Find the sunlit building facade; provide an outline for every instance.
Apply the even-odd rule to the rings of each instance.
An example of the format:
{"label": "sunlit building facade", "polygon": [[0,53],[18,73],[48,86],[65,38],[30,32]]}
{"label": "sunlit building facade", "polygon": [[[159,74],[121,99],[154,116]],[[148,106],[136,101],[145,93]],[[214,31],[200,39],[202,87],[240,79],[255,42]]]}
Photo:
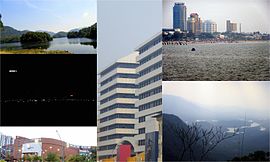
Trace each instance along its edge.
{"label": "sunlit building facade", "polygon": [[[162,158],[162,143],[160,131],[162,105],[162,41],[162,34],[158,33],[135,49],[134,53],[120,59],[101,72],[99,81],[98,132],[98,160],[101,161],[110,159],[116,161],[131,159],[145,159],[147,161],[160,161]],[[110,100],[111,96],[115,96]]]}
{"label": "sunlit building facade", "polygon": [[189,19],[188,17],[187,25],[187,29],[189,33],[198,34],[200,34],[202,31],[202,21],[197,13],[191,13]]}
{"label": "sunlit building facade", "polygon": [[135,92],[137,88],[136,80],[138,76],[136,69],[139,65],[136,59],[138,55],[138,52],[135,52],[125,57],[121,58],[111,65],[104,70],[100,72],[99,85],[99,90],[98,123],[98,160],[107,159],[116,156],[117,152],[117,146],[121,141],[122,138],[127,137],[134,137],[138,132],[135,128],[136,121],[135,114],[139,109],[135,106],[135,102],[139,99]]}
{"label": "sunlit building facade", "polygon": [[[139,86],[137,92],[136,90],[136,95],[139,96],[139,100],[136,103],[136,107],[138,107],[138,111],[136,114],[136,119],[138,119],[135,129],[138,130],[138,135],[135,136],[135,139],[138,145],[135,149],[136,152],[145,152],[145,158],[147,162],[147,160],[154,161],[158,160],[158,154],[161,150],[158,149],[159,123],[156,117],[161,114],[162,110],[162,47],[162,34],[158,33],[150,39],[138,47],[137,50],[139,53],[137,60],[139,63],[137,70],[139,77],[135,83]],[[150,151],[150,145],[152,149]]]}

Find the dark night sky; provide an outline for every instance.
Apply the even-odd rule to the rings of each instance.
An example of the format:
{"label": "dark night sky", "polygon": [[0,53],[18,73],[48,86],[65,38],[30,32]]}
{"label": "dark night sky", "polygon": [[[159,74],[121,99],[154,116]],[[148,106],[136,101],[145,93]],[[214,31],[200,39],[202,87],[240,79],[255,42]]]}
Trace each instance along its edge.
{"label": "dark night sky", "polygon": [[[96,69],[95,71],[96,60],[95,55],[26,55],[22,56],[16,55],[5,55],[4,57],[2,56],[1,66],[2,80],[2,97],[7,98],[40,98],[38,97],[51,98],[55,97],[60,98],[65,98],[71,95],[74,95],[74,98],[91,98],[96,95]],[[10,73],[9,70],[17,70],[17,73]]]}
{"label": "dark night sky", "polygon": [[[79,55],[75,54],[73,55],[0,55],[1,59],[1,92],[0,125],[5,126],[96,126],[96,116],[97,112],[96,103],[96,97],[97,93],[96,86],[97,75],[96,66],[96,55]],[[9,70],[18,70],[14,73],[10,73]],[[29,99],[37,99],[37,101],[29,101]],[[48,99],[45,103],[40,99]],[[25,102],[21,102],[21,98]]]}

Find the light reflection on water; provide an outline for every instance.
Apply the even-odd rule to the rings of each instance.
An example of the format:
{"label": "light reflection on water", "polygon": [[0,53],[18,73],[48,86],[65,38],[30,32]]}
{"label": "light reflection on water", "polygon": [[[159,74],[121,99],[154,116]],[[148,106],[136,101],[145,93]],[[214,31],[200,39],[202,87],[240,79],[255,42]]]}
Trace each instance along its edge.
{"label": "light reflection on water", "polygon": [[83,38],[73,38],[69,39],[65,38],[54,38],[53,41],[49,42],[50,43],[34,44],[30,44],[22,46],[20,42],[12,43],[7,43],[1,44],[1,49],[20,49],[25,48],[23,49],[36,48],[40,48],[50,50],[58,50],[69,51],[70,53],[77,54],[95,54],[97,53],[96,50],[93,45],[88,44],[92,42],[92,40],[91,39]]}

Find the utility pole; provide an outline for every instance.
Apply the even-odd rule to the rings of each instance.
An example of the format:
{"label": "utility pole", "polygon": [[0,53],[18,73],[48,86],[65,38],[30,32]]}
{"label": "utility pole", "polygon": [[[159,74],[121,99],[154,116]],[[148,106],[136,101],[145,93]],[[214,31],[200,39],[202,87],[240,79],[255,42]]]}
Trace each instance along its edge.
{"label": "utility pole", "polygon": [[63,142],[59,133],[57,129],[56,132],[60,139],[62,143],[62,162],[64,162],[64,142]]}
{"label": "utility pole", "polygon": [[240,35],[241,33],[241,22],[240,24]]}
{"label": "utility pole", "polygon": [[[246,127],[246,111],[245,113],[245,117],[244,126],[242,139],[241,148],[241,156],[240,157],[244,156],[243,155],[243,151],[244,145],[243,147],[244,143],[244,139]],[[242,160],[241,159],[241,161],[242,161]]]}

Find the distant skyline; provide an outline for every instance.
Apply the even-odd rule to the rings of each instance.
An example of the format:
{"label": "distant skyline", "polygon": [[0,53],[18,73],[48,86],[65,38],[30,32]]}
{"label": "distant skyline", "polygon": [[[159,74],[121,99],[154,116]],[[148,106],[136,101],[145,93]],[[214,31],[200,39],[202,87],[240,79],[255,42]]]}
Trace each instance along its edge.
{"label": "distant skyline", "polygon": [[32,139],[33,138],[42,138],[40,137],[58,139],[59,141],[59,137],[56,131],[56,129],[59,133],[62,140],[70,144],[85,146],[97,146],[97,128],[95,127],[0,127],[0,133],[3,133],[4,135],[11,136],[15,138],[16,136],[20,136]]}
{"label": "distant skyline", "polygon": [[192,13],[198,13],[200,18],[203,20],[214,20],[217,24],[218,32],[225,32],[226,28],[226,20],[230,20],[234,23],[237,23],[237,32],[239,32],[239,25],[241,22],[241,32],[252,32],[259,31],[263,33],[270,33],[270,22],[269,18],[270,12],[270,0],[223,0],[219,1],[215,0],[205,0],[201,1],[195,0],[163,0],[163,28],[172,28],[172,22],[173,18],[172,14],[173,8],[175,2],[184,2],[187,8],[187,18]]}
{"label": "distant skyline", "polygon": [[33,31],[42,30],[54,32],[64,31],[67,32],[72,29],[77,28],[88,27],[97,22],[96,14],[97,16],[97,7],[96,0],[0,0],[0,9],[2,17],[2,21],[5,26],[10,26],[18,30],[29,30]]}
{"label": "distant skyline", "polygon": [[98,39],[98,70],[99,72],[109,65],[113,63],[120,58],[126,56],[134,51],[139,45],[143,43],[162,30],[162,0],[98,0]]}
{"label": "distant skyline", "polygon": [[269,119],[270,107],[270,81],[251,81],[247,82],[243,81],[210,81],[212,82],[206,81],[193,82],[187,81],[167,81],[162,83],[163,87],[163,95],[168,95],[177,96],[182,98],[197,105],[205,108],[209,110],[219,113],[223,111],[222,108],[232,113],[236,111],[241,111],[246,112],[250,115],[256,114],[265,117]]}

